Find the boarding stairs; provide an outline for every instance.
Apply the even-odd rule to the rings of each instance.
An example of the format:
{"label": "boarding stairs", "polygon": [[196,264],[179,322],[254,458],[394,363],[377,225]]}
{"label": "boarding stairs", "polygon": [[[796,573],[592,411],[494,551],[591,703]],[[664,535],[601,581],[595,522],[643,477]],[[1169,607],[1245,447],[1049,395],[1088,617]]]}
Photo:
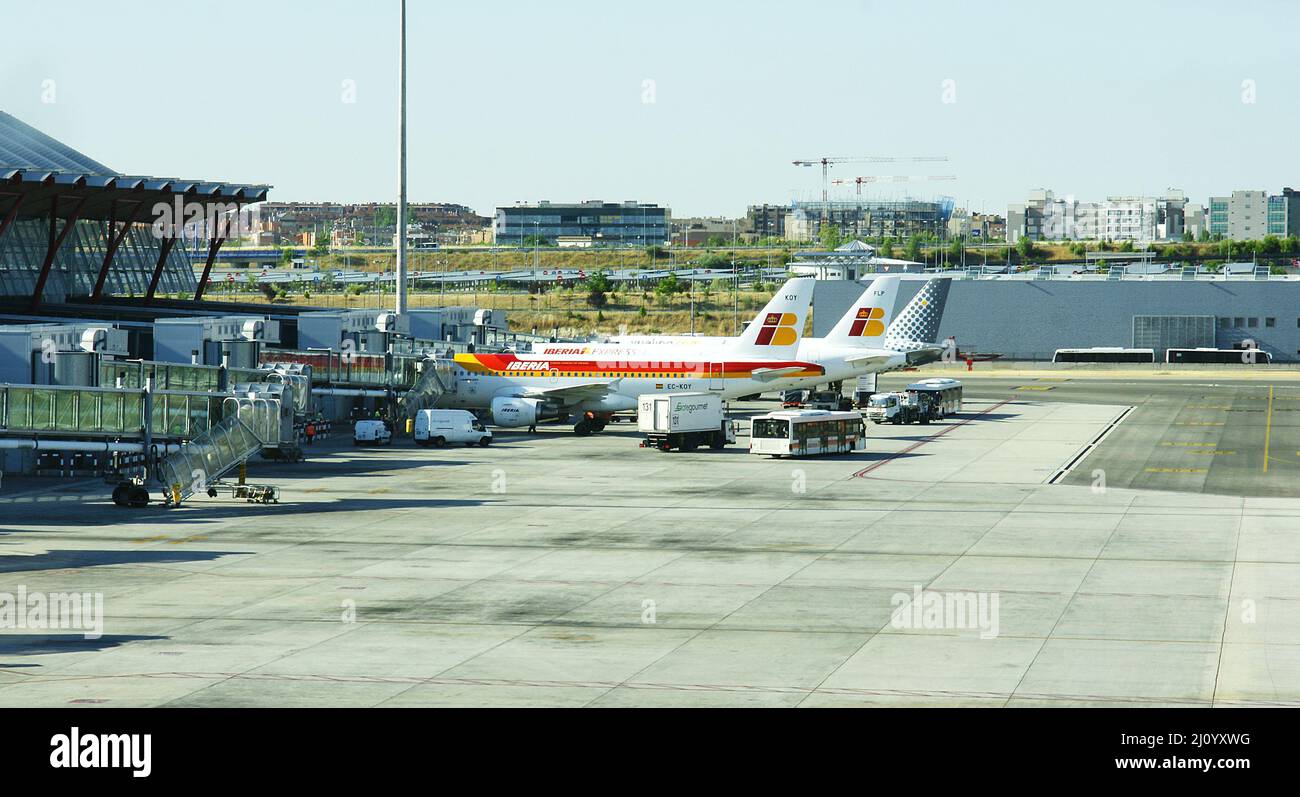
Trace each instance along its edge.
{"label": "boarding stairs", "polygon": [[[210,491],[220,479],[266,447],[278,445],[280,433],[280,402],[274,399],[228,397],[223,406],[223,419],[203,434],[186,443],[179,452],[169,455],[158,464],[158,475],[167,492],[167,503],[177,505],[197,491]],[[262,491],[269,496],[275,489],[267,487]]]}
{"label": "boarding stairs", "polygon": [[453,360],[442,358],[428,358],[421,362],[420,377],[413,386],[401,399],[403,413],[408,418],[413,418],[420,410],[434,407],[443,396],[454,391],[456,382],[455,375],[456,367]]}

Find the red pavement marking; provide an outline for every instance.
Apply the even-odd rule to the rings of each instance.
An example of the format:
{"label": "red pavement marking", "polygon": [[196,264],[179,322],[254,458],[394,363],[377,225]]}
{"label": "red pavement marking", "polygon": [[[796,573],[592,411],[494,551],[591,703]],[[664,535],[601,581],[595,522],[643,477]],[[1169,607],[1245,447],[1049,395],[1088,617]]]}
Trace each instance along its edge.
{"label": "red pavement marking", "polygon": [[914,443],[905,449],[890,455],[884,459],[878,461],[854,474],[852,478],[863,478],[873,471],[890,463],[895,459],[905,455],[961,426],[971,422],[983,415],[1000,408],[1013,401],[1013,398],[1008,398],[983,410],[976,414],[957,423],[953,424],[930,436]]}

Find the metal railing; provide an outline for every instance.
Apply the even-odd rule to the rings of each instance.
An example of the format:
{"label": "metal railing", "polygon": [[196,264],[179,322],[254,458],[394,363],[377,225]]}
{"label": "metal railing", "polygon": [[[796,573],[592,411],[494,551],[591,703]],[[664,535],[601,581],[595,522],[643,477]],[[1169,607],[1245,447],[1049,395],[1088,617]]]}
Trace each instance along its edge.
{"label": "metal railing", "polygon": [[455,365],[450,359],[428,359],[424,360],[420,377],[409,391],[402,397],[402,406],[407,417],[413,417],[421,409],[433,407],[442,396],[454,389],[455,383]]}
{"label": "metal railing", "polygon": [[175,497],[182,500],[197,491],[203,490],[265,447],[279,443],[280,411],[279,401],[271,399],[227,397],[223,403],[224,418],[206,433],[190,441],[178,452],[170,455],[158,464],[159,479]]}
{"label": "metal railing", "polygon": [[[0,385],[0,432],[69,434],[98,436],[107,435],[142,435],[146,426],[144,390],[134,389],[16,385]],[[155,436],[185,439],[201,435],[221,419],[224,394],[205,392],[157,391],[153,393],[152,431]]]}

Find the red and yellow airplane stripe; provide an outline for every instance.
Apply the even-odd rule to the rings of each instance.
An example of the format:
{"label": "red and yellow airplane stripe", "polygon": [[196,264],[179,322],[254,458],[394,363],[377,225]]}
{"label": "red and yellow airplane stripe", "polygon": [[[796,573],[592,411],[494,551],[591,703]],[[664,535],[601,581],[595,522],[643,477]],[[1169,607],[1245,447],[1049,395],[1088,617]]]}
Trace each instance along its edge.
{"label": "red and yellow airplane stripe", "polygon": [[[455,354],[455,362],[469,373],[487,376],[516,377],[643,378],[647,379],[674,378],[711,378],[752,379],[755,371],[796,367],[802,370],[789,373],[785,378],[822,376],[825,372],[821,366],[799,361],[685,362],[647,362],[549,358],[535,359],[524,359],[512,354]],[[529,368],[531,362],[537,368]],[[721,375],[716,369],[721,366]]]}

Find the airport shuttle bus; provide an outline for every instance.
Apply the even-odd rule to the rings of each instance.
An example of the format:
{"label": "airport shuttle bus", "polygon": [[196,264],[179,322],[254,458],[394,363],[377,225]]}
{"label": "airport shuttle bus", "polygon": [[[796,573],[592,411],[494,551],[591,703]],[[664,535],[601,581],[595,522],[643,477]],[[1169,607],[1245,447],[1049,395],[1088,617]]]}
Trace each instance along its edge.
{"label": "airport shuttle bus", "polygon": [[836,412],[820,410],[774,412],[754,418],[751,429],[750,453],[778,457],[798,457],[851,452],[865,450],[865,428],[861,415],[856,412]]}
{"label": "airport shuttle bus", "polygon": [[1185,364],[1208,363],[1262,365],[1271,364],[1271,356],[1268,352],[1257,349],[1210,349],[1206,348],[1186,349],[1171,348],[1166,350],[1166,364]]}
{"label": "airport shuttle bus", "polygon": [[1138,363],[1151,364],[1155,362],[1155,351],[1151,349],[1104,347],[1094,347],[1092,348],[1069,348],[1056,350],[1053,359],[1053,363]]}
{"label": "airport shuttle bus", "polygon": [[961,412],[962,406],[963,385],[960,381],[948,378],[933,378],[920,381],[907,386],[906,390],[910,393],[917,393],[929,396],[939,419]]}

